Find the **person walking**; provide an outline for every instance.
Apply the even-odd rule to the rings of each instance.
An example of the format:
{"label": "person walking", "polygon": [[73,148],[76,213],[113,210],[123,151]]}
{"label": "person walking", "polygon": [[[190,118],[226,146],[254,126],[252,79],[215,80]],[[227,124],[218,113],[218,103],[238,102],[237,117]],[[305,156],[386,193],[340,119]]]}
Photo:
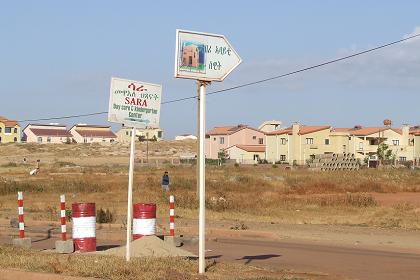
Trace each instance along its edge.
{"label": "person walking", "polygon": [[162,190],[170,191],[169,190],[169,176],[167,171],[165,171],[163,176],[162,179]]}

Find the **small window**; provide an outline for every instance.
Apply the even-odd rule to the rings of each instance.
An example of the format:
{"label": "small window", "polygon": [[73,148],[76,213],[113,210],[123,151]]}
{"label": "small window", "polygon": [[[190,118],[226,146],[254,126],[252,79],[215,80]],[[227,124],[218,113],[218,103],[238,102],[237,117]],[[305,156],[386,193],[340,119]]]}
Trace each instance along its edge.
{"label": "small window", "polygon": [[51,137],[49,135],[47,138],[47,143],[51,143]]}
{"label": "small window", "polygon": [[280,155],[280,161],[286,161],[286,155]]}
{"label": "small window", "polygon": [[14,142],[17,142],[17,137],[14,137]]}
{"label": "small window", "polygon": [[263,138],[259,138],[258,140],[259,144],[263,144],[264,143]]}
{"label": "small window", "polygon": [[399,146],[399,140],[392,140],[393,145],[395,146]]}
{"label": "small window", "polygon": [[162,138],[162,131],[158,131],[158,138]]}
{"label": "small window", "polygon": [[325,139],[324,141],[325,145],[330,145],[330,139]]}
{"label": "small window", "polygon": [[2,132],[2,128],[0,126],[0,134]]}
{"label": "small window", "polygon": [[12,128],[10,127],[5,127],[5,134],[11,134],[12,132]]}
{"label": "small window", "polygon": [[38,143],[42,143],[42,137],[37,137],[37,141]]}
{"label": "small window", "polygon": [[126,130],[126,136],[130,135],[129,134],[128,130],[127,132]]}
{"label": "small window", "polygon": [[308,145],[314,144],[314,139],[312,138],[306,138],[306,144],[310,144]]}
{"label": "small window", "polygon": [[224,137],[220,137],[220,144],[224,144]]}
{"label": "small window", "polygon": [[286,145],[286,138],[281,138],[281,143],[282,145]]}
{"label": "small window", "polygon": [[216,138],[214,136],[213,141],[216,141]]}
{"label": "small window", "polygon": [[253,136],[253,140],[256,140],[256,136]]}
{"label": "small window", "polygon": [[405,157],[399,157],[399,160],[401,161],[405,161],[408,159]]}
{"label": "small window", "polygon": [[364,147],[363,143],[364,142],[359,142],[359,150],[363,150],[363,145]]}
{"label": "small window", "polygon": [[16,135],[17,131],[17,128],[14,128],[14,132]]}

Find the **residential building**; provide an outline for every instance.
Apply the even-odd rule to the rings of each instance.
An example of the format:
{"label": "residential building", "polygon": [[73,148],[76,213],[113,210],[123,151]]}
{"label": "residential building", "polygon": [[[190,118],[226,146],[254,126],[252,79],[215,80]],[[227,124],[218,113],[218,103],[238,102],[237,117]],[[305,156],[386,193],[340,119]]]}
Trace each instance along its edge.
{"label": "residential building", "polygon": [[197,137],[195,135],[189,134],[183,134],[181,135],[177,135],[175,138],[176,141],[191,140],[197,140]]}
{"label": "residential building", "polygon": [[241,124],[236,126],[230,126],[216,127],[207,132],[205,142],[205,154],[207,158],[213,159],[217,159],[219,152],[235,145],[258,145],[265,146],[265,137],[264,132],[257,129]]}
{"label": "residential building", "polygon": [[71,143],[72,139],[72,136],[65,125],[53,124],[28,124],[23,130],[23,141],[30,143],[49,143],[58,144],[67,143]]}
{"label": "residential building", "polygon": [[20,137],[21,139],[20,132],[20,126],[18,122],[14,120],[7,119],[6,117],[0,116],[0,144],[5,143],[21,142],[20,141]]}
{"label": "residential building", "polygon": [[281,126],[282,122],[280,121],[272,120],[270,121],[266,121],[261,124],[258,128],[261,132],[262,131],[266,133],[266,132],[270,132],[278,130],[282,129],[281,128]]}
{"label": "residential building", "polygon": [[82,124],[78,124],[73,126],[70,130],[72,136],[73,142],[80,143],[111,143],[116,141],[117,137],[111,130],[110,126],[92,125]]}
{"label": "residential building", "polygon": [[251,164],[258,163],[259,160],[264,159],[265,159],[265,149],[266,149],[265,145],[237,145],[239,144],[226,148],[225,150],[227,154],[229,159],[235,159],[237,163],[246,164]]}
{"label": "residential building", "polygon": [[380,144],[385,142],[397,161],[411,161],[417,157],[420,158],[420,146],[417,150],[418,140],[417,135],[420,131],[414,127],[410,129],[409,125],[404,125],[400,128],[382,127],[368,127],[356,126],[352,128],[334,128],[330,126],[306,126],[295,123],[288,128],[266,133],[266,159],[271,162],[287,162],[291,164],[304,165],[309,158],[318,154],[339,153],[351,153],[363,163],[365,159],[377,159],[377,151]]}
{"label": "residential building", "polygon": [[[164,131],[159,128],[148,128],[144,129],[136,129],[136,137],[135,141],[139,141],[141,137],[144,140],[157,141],[161,141],[162,139],[163,132]],[[118,140],[118,142],[124,143],[128,143],[131,141],[132,129],[132,128],[127,127],[123,127],[116,133]]]}

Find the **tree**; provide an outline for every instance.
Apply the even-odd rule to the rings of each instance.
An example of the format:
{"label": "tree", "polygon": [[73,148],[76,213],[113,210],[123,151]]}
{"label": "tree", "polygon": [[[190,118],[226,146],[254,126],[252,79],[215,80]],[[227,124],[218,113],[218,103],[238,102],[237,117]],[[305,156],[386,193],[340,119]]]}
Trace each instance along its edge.
{"label": "tree", "polygon": [[395,159],[395,155],[389,147],[388,145],[383,142],[378,145],[377,153],[378,157],[378,158],[381,162],[385,160],[387,161]]}
{"label": "tree", "polygon": [[221,164],[225,163],[226,159],[228,159],[228,155],[226,151],[225,150],[221,150],[218,154],[218,159],[220,160]]}

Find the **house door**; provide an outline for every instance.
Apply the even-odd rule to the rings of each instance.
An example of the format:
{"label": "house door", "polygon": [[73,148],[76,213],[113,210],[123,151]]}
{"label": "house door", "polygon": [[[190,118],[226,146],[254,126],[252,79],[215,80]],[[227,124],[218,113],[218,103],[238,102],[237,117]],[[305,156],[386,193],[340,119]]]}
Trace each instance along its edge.
{"label": "house door", "polygon": [[189,64],[187,65],[192,66],[192,56],[189,56]]}

